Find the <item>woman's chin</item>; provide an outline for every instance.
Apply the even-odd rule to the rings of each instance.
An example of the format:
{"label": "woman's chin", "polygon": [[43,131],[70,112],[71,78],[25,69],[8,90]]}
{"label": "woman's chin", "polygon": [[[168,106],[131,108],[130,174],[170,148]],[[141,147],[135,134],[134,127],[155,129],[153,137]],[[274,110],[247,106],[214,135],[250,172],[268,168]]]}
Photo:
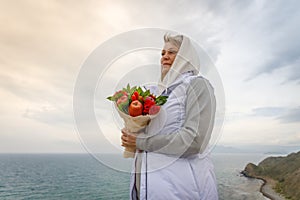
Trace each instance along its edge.
{"label": "woman's chin", "polygon": [[162,73],[166,73],[170,70],[170,66],[166,65],[162,66],[161,67],[161,71]]}

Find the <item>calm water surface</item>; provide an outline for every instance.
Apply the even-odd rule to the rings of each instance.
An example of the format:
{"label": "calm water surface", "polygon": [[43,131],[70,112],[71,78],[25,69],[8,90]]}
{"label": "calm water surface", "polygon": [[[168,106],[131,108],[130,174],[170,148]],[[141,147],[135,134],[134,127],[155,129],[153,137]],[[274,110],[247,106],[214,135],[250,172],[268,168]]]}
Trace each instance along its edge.
{"label": "calm water surface", "polygon": [[[67,199],[82,200],[127,199],[129,198],[129,182],[130,174],[109,168],[87,154],[0,154],[0,200],[27,200]],[[243,170],[248,162],[252,162],[256,164],[267,156],[259,154],[213,154],[212,158],[215,165],[215,170],[217,178],[220,200],[256,200],[263,200],[265,199],[259,191],[261,181],[250,179],[240,176],[240,171]],[[130,170],[131,162],[130,158],[125,160],[119,155],[103,155],[108,159],[115,164],[119,164]]]}

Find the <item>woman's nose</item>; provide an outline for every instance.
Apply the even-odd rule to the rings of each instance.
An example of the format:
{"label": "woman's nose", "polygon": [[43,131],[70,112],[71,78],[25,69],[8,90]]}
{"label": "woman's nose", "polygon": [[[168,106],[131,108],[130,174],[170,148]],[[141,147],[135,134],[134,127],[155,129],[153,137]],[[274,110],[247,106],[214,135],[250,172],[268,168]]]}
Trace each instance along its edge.
{"label": "woman's nose", "polygon": [[164,59],[168,59],[169,58],[169,54],[167,53],[166,53],[161,57]]}

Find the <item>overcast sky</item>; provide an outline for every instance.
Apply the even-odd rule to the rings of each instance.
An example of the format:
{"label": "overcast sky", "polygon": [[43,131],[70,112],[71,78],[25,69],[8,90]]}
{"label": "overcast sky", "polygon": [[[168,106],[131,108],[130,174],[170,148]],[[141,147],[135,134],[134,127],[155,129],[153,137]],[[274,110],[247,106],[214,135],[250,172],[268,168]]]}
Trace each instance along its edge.
{"label": "overcast sky", "polygon": [[[299,1],[293,0],[255,1],[251,0],[199,1],[142,1],[96,1],[46,0],[42,1],[30,0],[0,0],[0,7],[0,113],[0,152],[84,152],[77,133],[73,113],[73,93],[77,78],[83,63],[97,47],[113,37],[124,32],[142,28],[159,28],[179,32],[189,36],[200,45],[210,57],[217,69],[223,84],[226,101],[226,113],[225,120],[219,141],[220,145],[300,145],[300,45],[299,41],[300,29]],[[97,118],[107,130],[113,131],[106,136],[112,141],[119,141],[118,129],[109,127],[115,122],[102,113]],[[99,142],[100,150],[106,146]],[[103,89],[112,89],[108,86]]]}

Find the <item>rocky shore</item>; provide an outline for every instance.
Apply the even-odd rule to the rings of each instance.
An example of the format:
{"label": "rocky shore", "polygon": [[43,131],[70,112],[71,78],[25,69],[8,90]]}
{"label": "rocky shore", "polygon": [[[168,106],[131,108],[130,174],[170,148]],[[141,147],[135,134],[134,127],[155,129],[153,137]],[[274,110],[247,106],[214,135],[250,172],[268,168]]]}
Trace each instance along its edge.
{"label": "rocky shore", "polygon": [[260,188],[260,192],[266,197],[272,200],[286,200],[286,198],[282,195],[276,192],[273,188],[275,184],[275,181],[265,177],[256,176],[251,174],[251,176],[247,171],[249,167],[247,169],[248,164],[245,169],[245,170],[241,172],[245,177],[249,178],[253,178],[258,179],[263,181],[263,183]]}
{"label": "rocky shore", "polygon": [[299,192],[300,184],[299,182],[300,178],[300,152],[296,153],[292,153],[286,157],[271,157],[267,158],[260,163],[256,167],[256,165],[252,163],[248,163],[244,170],[241,173],[246,177],[259,179],[263,181],[260,191],[265,196],[270,199],[275,200],[281,200],[290,199],[295,200],[300,199],[300,190]]}

